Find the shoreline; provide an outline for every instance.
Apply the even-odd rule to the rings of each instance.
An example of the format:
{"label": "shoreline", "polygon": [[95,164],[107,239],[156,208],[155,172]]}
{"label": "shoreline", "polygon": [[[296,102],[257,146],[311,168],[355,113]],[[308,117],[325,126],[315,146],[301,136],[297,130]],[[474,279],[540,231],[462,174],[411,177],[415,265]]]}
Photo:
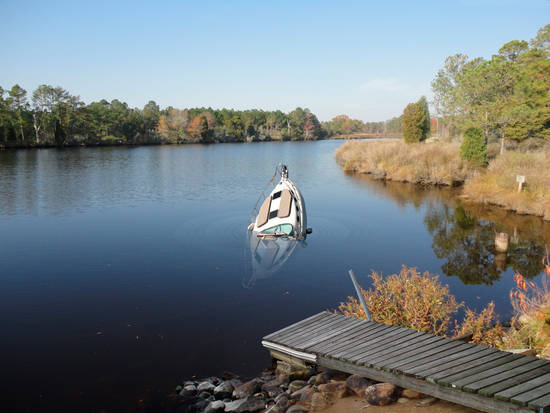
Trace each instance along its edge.
{"label": "shoreline", "polygon": [[[460,188],[461,193],[456,196],[462,200],[477,204],[497,207],[516,214],[535,216],[550,222],[550,195],[544,187],[544,176],[534,178],[534,172],[538,170],[530,158],[545,157],[544,148],[540,152],[522,153],[511,151],[491,160],[487,168],[474,167],[459,158],[456,144],[433,143],[420,143],[407,146],[404,142],[393,143],[395,149],[416,151],[413,155],[408,154],[408,160],[401,154],[391,153],[384,148],[380,149],[384,142],[378,142],[378,146],[371,153],[365,149],[366,145],[372,145],[372,142],[347,142],[338,148],[335,155],[336,161],[345,172],[370,175],[376,180],[398,182],[420,186],[451,187]],[[516,175],[529,175],[522,192],[517,191],[515,179]],[[547,148],[546,153],[550,152]]]}
{"label": "shoreline", "polygon": [[195,378],[183,381],[159,406],[142,406],[166,413],[177,412],[213,413],[230,412],[299,413],[320,411],[330,413],[362,413],[366,407],[372,412],[404,413],[418,410],[424,413],[477,413],[477,410],[442,400],[414,391],[398,387],[389,383],[379,383],[361,376],[315,366],[297,366],[284,361],[277,360],[274,364],[259,375],[250,379],[245,379],[230,373],[225,373],[220,377]]}

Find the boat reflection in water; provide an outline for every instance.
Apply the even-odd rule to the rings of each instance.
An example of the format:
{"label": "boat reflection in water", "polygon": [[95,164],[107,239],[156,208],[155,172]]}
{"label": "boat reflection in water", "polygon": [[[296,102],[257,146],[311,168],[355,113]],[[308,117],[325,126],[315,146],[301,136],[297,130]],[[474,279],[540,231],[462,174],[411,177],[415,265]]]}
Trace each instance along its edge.
{"label": "boat reflection in water", "polygon": [[298,244],[305,246],[305,237],[312,231],[307,226],[307,218],[304,198],[294,182],[289,178],[288,169],[285,165],[279,165],[276,169],[275,173],[269,184],[280,174],[280,180],[263,201],[259,210],[257,206],[263,195],[262,195],[253,210],[247,232],[248,244],[250,248],[251,262],[251,269],[247,273],[251,273],[250,279],[242,282],[245,287],[252,287],[257,279],[267,278],[279,271],[295,250]]}
{"label": "boat reflection in water", "polygon": [[305,240],[298,241],[294,239],[286,237],[259,237],[252,231],[248,231],[248,241],[250,250],[248,261],[250,265],[246,273],[247,278],[243,279],[243,286],[246,288],[252,288],[257,280],[265,279],[269,278],[280,271],[288,260],[295,252],[297,248],[303,248],[307,246]]}

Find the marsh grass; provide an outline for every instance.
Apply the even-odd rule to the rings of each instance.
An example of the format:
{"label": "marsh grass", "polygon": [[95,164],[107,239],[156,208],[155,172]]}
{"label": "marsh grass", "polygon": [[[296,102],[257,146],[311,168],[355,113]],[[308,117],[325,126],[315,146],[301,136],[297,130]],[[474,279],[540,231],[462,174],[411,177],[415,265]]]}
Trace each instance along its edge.
{"label": "marsh grass", "polygon": [[455,143],[424,143],[406,144],[402,141],[380,141],[366,142],[348,141],[339,148],[336,153],[336,158],[340,165],[349,172],[367,173],[377,175],[385,179],[389,180],[421,184],[442,185],[456,185],[462,183],[473,174],[476,168],[469,163],[461,159],[459,155],[459,145]]}
{"label": "marsh grass", "polygon": [[[382,179],[428,185],[457,185],[464,184],[461,195],[474,202],[499,206],[518,213],[535,215],[550,221],[550,145],[527,152],[516,150],[508,151],[499,156],[495,145],[489,145],[489,166],[484,168],[460,159],[458,143],[446,142],[406,144],[402,141],[348,141],[337,150],[336,158],[340,165],[348,172],[372,174],[376,177]],[[516,175],[525,175],[526,181],[522,191],[518,193]]]}
{"label": "marsh grass", "polygon": [[[497,205],[522,214],[530,214],[540,216],[550,221],[550,146],[536,151],[523,153],[518,151],[507,152],[491,161],[487,170],[474,176],[465,183],[463,190],[464,196],[475,202]],[[515,179],[517,175],[525,175],[526,183],[521,192],[517,192],[518,184]]]}

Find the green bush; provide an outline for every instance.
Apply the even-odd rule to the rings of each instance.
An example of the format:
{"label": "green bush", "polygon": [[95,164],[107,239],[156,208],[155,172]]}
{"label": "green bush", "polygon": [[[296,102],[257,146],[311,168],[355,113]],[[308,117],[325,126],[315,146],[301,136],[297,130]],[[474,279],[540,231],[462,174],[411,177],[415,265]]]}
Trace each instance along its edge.
{"label": "green bush", "polygon": [[460,155],[463,159],[471,161],[484,166],[487,164],[488,160],[487,144],[486,143],[483,131],[478,128],[470,128],[465,131],[460,148]]}

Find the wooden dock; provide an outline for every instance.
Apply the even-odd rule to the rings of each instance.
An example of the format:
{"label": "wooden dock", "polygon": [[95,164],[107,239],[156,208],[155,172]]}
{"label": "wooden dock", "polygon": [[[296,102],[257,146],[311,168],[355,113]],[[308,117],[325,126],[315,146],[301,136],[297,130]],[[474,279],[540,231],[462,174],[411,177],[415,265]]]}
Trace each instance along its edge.
{"label": "wooden dock", "polygon": [[407,329],[326,312],[322,312],[264,337],[262,343],[276,358],[291,359],[299,363],[308,363],[363,376],[377,381],[388,382],[442,399],[487,412],[503,413],[510,412],[550,412],[550,361],[529,356],[519,355]]}

